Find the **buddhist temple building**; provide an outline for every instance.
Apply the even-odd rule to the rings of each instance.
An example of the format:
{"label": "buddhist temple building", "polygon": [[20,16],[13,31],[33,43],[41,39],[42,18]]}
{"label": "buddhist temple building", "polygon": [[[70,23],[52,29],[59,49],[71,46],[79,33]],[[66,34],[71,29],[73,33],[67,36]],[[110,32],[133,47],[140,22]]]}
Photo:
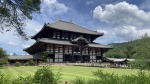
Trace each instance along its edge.
{"label": "buddhist temple building", "polygon": [[83,62],[97,62],[101,60],[102,60],[103,54],[105,52],[112,48],[112,46],[108,45],[103,45],[98,43],[92,42],[97,38],[103,36],[104,34],[99,32],[93,31],[86,28],[80,26],[74,23],[72,22],[74,21],[69,22],[63,21],[58,19],[56,22],[49,24],[51,23],[44,24],[43,28],[36,34],[30,38],[33,39],[36,41],[33,45],[23,50],[25,51],[31,55],[34,57],[32,58],[42,59],[44,52],[47,51],[48,53],[47,61],[50,62],[68,62],[72,63],[79,62],[85,63]]}

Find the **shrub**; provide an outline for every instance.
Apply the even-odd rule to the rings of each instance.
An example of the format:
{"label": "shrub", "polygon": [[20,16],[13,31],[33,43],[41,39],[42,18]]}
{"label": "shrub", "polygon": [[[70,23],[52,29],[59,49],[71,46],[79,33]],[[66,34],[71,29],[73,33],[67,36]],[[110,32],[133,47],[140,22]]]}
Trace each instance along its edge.
{"label": "shrub", "polygon": [[31,60],[26,63],[30,66],[35,66],[35,62],[32,60]]}
{"label": "shrub", "polygon": [[74,84],[86,84],[86,82],[84,78],[77,77],[76,79],[72,81],[73,83]]}
{"label": "shrub", "polygon": [[43,67],[42,69],[38,69],[35,73],[34,77],[33,78],[33,83],[38,84],[58,84],[59,81],[61,77],[60,78],[61,74],[60,73],[54,74],[51,69],[48,68],[50,67]]}
{"label": "shrub", "polygon": [[27,62],[23,65],[28,66],[29,66],[29,62]]}
{"label": "shrub", "polygon": [[0,84],[11,84],[10,76],[4,76],[4,75],[0,70]]}
{"label": "shrub", "polygon": [[21,66],[21,63],[20,62],[16,62],[15,65],[17,67]]}
{"label": "shrub", "polygon": [[11,84],[33,84],[33,78],[30,76],[23,78],[25,77],[19,76],[19,78],[12,80]]}
{"label": "shrub", "polygon": [[92,79],[88,79],[86,82],[83,78],[76,78],[73,82],[73,84],[148,84],[150,83],[150,79],[149,81],[150,77],[150,74],[145,74],[147,73],[143,71],[139,71],[137,75],[127,75],[119,76],[112,73],[103,73],[103,72],[99,70],[99,71],[93,73],[93,75],[97,78]]}

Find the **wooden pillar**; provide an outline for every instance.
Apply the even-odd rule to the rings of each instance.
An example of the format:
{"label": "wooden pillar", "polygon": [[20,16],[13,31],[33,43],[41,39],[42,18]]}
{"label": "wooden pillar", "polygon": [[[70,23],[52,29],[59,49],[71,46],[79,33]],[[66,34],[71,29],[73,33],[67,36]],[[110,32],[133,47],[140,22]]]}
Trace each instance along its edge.
{"label": "wooden pillar", "polygon": [[65,62],[65,46],[63,44],[63,62]]}
{"label": "wooden pillar", "polygon": [[80,60],[82,63],[82,47],[78,47],[80,48]]}
{"label": "wooden pillar", "polygon": [[95,60],[97,63],[97,50],[98,49],[94,48],[95,52]]}
{"label": "wooden pillar", "polygon": [[101,60],[103,60],[103,49],[101,47]]}
{"label": "wooden pillar", "polygon": [[53,62],[55,62],[55,45],[53,43],[53,56],[54,54]]}
{"label": "wooden pillar", "polygon": [[74,62],[74,47],[72,45],[72,62]]}
{"label": "wooden pillar", "polygon": [[88,54],[89,58],[88,59],[90,63],[90,48],[88,46]]}

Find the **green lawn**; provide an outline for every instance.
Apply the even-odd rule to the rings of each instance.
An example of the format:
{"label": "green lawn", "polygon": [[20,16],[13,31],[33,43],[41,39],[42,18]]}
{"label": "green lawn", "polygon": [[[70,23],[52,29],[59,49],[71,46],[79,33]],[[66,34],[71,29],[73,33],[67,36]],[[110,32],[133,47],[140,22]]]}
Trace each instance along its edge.
{"label": "green lawn", "polygon": [[[59,71],[63,74],[62,77],[62,79],[60,80],[64,81],[68,80],[67,81],[73,80],[77,77],[82,77],[86,79],[91,78],[95,77],[94,76],[93,77],[92,72],[94,72],[98,70],[98,69],[104,71],[102,72],[114,73],[120,75],[124,75],[137,74],[137,71],[139,70],[125,69],[109,68],[105,68],[93,67],[77,66],[53,66],[51,67],[55,73]],[[42,67],[34,66],[23,66],[19,67],[7,67],[0,69],[4,74],[9,75],[13,78],[17,78],[20,74],[21,75],[25,77],[30,75],[33,76],[37,69],[41,68]]]}

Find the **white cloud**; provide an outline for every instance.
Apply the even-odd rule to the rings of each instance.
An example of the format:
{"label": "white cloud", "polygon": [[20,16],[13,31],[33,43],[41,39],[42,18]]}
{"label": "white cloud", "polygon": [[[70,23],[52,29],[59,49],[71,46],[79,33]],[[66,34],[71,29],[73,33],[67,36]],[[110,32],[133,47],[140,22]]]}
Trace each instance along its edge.
{"label": "white cloud", "polygon": [[27,45],[22,43],[22,47],[25,48],[29,47],[30,46],[32,45]]}
{"label": "white cloud", "polygon": [[31,36],[37,33],[37,31],[39,31],[44,25],[44,23],[41,23],[35,20],[29,20],[25,28],[25,30],[27,33],[27,35]]}
{"label": "white cloud", "polygon": [[42,12],[48,12],[50,16],[51,15],[55,15],[67,12],[69,9],[65,4],[61,3],[60,3],[56,0],[43,0],[42,3],[41,13]]}
{"label": "white cloud", "polygon": [[88,1],[87,0],[86,5],[90,5],[94,3],[93,1]]}
{"label": "white cloud", "polygon": [[112,32],[110,33],[114,32],[114,35],[118,37],[118,38],[122,38],[122,40],[127,40],[125,41],[132,40],[138,38],[143,35],[145,34],[143,33],[148,33],[150,36],[150,12],[146,12],[142,10],[141,10],[135,5],[130,4],[126,2],[121,2],[114,5],[112,4],[105,5],[104,10],[101,6],[97,6],[94,10],[93,12],[93,16],[95,19],[99,19],[102,22],[104,22],[109,25],[109,26],[113,28],[113,29],[110,30],[112,31],[106,30],[108,32]]}
{"label": "white cloud", "polygon": [[18,46],[18,44],[11,41],[9,41],[8,44],[14,46]]}
{"label": "white cloud", "polygon": [[134,39],[136,39],[140,37],[146,33],[148,33],[150,36],[150,29],[137,29],[136,27],[132,26],[126,26],[122,27],[122,29],[120,28],[115,28],[114,31],[117,37],[124,38],[124,40],[128,41]]}
{"label": "white cloud", "polygon": [[11,55],[13,55],[13,53],[8,54]]}
{"label": "white cloud", "polygon": [[41,29],[34,29],[34,30],[37,34]]}

